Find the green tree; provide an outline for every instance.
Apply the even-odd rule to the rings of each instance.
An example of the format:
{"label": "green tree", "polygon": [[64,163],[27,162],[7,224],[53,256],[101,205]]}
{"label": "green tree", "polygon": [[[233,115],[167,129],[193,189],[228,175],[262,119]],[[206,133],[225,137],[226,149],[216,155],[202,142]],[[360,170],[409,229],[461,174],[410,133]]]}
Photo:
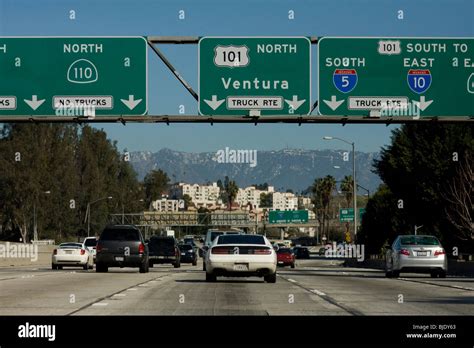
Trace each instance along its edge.
{"label": "green tree", "polygon": [[[448,250],[455,246],[461,250],[465,248],[473,248],[473,241],[470,235],[468,239],[464,230],[456,226],[460,218],[447,214],[446,209],[451,204],[447,198],[454,187],[462,187],[462,190],[468,190],[468,186],[459,183],[465,180],[459,174],[462,166],[473,162],[469,159],[474,151],[473,128],[462,124],[433,124],[407,124],[392,132],[392,140],[390,145],[382,149],[380,159],[374,162],[375,171],[397,199],[397,205],[388,208],[383,214],[388,220],[394,211],[400,212],[400,218],[405,226],[410,226],[409,232],[412,233],[415,225],[423,225],[423,233],[437,235]],[[465,209],[472,217],[472,207],[468,201],[463,201],[456,209]],[[363,220],[376,218],[366,213]],[[388,234],[383,229],[377,233]]]}
{"label": "green tree", "polygon": [[315,212],[320,223],[320,231],[324,233],[329,231],[329,207],[334,189],[336,188],[336,181],[334,177],[329,175],[323,178],[317,178],[314,182],[311,188],[312,194],[313,194],[312,201],[315,207]]}
{"label": "green tree", "polygon": [[232,180],[230,180],[226,175],[224,183],[225,196],[226,194],[229,210],[231,210],[232,209],[232,205],[237,195],[238,191],[238,186],[236,182]]}
{"label": "green tree", "polygon": [[163,170],[159,169],[157,170],[153,170],[146,175],[144,179],[145,195],[146,199],[146,204],[148,207],[151,203],[153,201],[161,198],[163,194],[165,194],[169,187],[169,183],[170,181],[167,174]]}
{"label": "green tree", "polygon": [[273,197],[272,193],[268,193],[262,192],[260,195],[260,207],[263,208],[272,208],[273,204]]}

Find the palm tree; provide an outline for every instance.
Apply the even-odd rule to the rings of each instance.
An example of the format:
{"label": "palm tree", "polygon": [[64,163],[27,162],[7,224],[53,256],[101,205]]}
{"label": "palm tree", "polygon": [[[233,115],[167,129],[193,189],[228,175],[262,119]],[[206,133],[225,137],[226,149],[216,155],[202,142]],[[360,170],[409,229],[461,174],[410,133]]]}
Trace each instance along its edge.
{"label": "palm tree", "polygon": [[224,187],[226,195],[228,199],[229,210],[232,210],[232,204],[234,201],[237,195],[238,191],[238,186],[234,180],[229,180],[229,179],[226,175],[225,180]]}
{"label": "palm tree", "polygon": [[[352,176],[345,176],[340,185],[340,188],[344,195],[346,200],[347,206],[347,207],[351,206],[351,205],[353,198],[353,180]],[[345,222],[345,226],[346,232],[347,234],[349,231],[349,222]]]}
{"label": "palm tree", "polygon": [[322,216],[322,221],[320,219],[320,223],[322,222],[322,232],[324,232],[325,226],[328,233],[329,228],[328,219],[329,207],[331,200],[333,192],[336,186],[336,181],[334,177],[329,175],[323,178],[317,178],[313,184],[311,190],[313,194],[313,203],[315,204],[315,208],[319,216]]}

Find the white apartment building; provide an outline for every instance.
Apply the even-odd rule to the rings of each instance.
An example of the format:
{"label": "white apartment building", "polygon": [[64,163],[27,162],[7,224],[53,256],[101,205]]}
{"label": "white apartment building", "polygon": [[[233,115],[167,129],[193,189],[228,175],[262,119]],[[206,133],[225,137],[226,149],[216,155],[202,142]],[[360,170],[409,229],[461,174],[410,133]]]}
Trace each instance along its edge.
{"label": "white apartment building", "polygon": [[273,195],[273,210],[297,210],[298,208],[298,198],[295,194],[291,193],[284,192],[274,192]]}
{"label": "white apartment building", "polygon": [[185,194],[189,196],[196,207],[207,207],[215,205],[218,203],[220,191],[220,189],[215,182],[210,185],[206,185],[192,184],[180,183],[173,186],[170,191],[171,196],[178,199],[182,199]]}
{"label": "white apartment building", "polygon": [[274,187],[269,185],[267,190],[259,190],[254,186],[250,186],[245,188],[239,188],[235,201],[237,203],[243,208],[248,207],[249,203],[253,209],[258,209],[261,203],[260,196],[263,193],[267,194],[274,193]]}
{"label": "white apartment building", "polygon": [[250,204],[253,209],[258,208],[260,205],[260,194],[263,192],[267,192],[256,189],[253,185],[249,187],[243,188],[239,188],[235,201],[242,207],[246,207]]}
{"label": "white apartment building", "polygon": [[184,200],[179,200],[163,198],[159,200],[152,201],[151,206],[151,207],[153,211],[166,212],[178,212],[179,210],[184,208]]}

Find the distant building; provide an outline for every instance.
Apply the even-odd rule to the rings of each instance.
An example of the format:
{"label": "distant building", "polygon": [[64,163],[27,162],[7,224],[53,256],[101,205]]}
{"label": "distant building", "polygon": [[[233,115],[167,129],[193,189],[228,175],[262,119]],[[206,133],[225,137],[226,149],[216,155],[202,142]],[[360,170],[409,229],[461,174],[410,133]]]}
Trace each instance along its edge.
{"label": "distant building", "polygon": [[300,209],[304,209],[311,210],[313,207],[313,203],[311,202],[311,198],[302,196],[301,196],[299,197],[298,198],[298,206]]}
{"label": "distant building", "polygon": [[295,194],[286,192],[285,193],[279,192],[274,192],[273,195],[273,210],[297,210],[298,208],[298,198]]}
{"label": "distant building", "polygon": [[170,196],[176,199],[183,199],[184,195],[188,195],[193,203],[197,208],[202,207],[209,208],[218,205],[219,203],[220,188],[217,185],[217,183],[212,183],[212,185],[206,185],[192,184],[180,183],[172,186],[170,192]]}

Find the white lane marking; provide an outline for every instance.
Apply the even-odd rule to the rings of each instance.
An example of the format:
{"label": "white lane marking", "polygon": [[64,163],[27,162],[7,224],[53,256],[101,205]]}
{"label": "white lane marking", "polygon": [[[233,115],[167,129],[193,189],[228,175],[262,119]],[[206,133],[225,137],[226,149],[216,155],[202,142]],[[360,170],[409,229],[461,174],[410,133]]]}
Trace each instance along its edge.
{"label": "white lane marking", "polygon": [[120,293],[118,294],[114,294],[113,297],[125,297],[126,295],[127,294]]}
{"label": "white lane marking", "polygon": [[316,289],[314,289],[310,291],[320,296],[325,296],[327,295],[323,292]]}
{"label": "white lane marking", "polygon": [[296,283],[298,282],[292,279],[288,278],[287,280],[290,282],[295,283]]}
{"label": "white lane marking", "polygon": [[148,285],[146,284],[140,284],[137,286],[142,287],[148,287]]}
{"label": "white lane marking", "polygon": [[93,306],[106,306],[109,304],[104,302],[98,302],[100,303],[95,303],[91,305]]}
{"label": "white lane marking", "polygon": [[136,291],[139,289],[135,288],[131,288],[127,289],[127,291]]}

